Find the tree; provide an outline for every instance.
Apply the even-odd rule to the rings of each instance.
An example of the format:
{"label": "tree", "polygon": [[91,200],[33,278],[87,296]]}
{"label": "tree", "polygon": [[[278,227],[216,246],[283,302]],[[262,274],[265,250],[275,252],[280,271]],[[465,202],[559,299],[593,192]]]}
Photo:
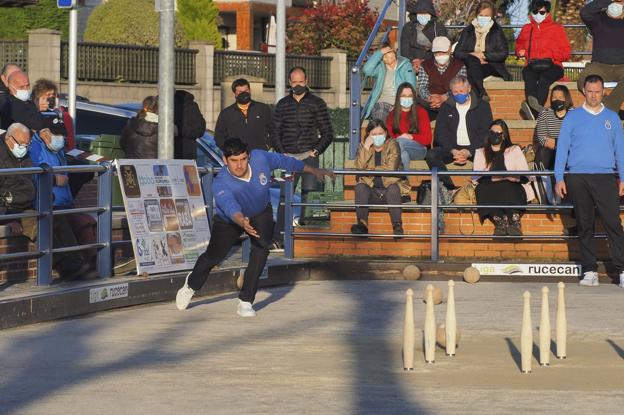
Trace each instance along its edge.
{"label": "tree", "polygon": [[69,14],[67,10],[59,9],[56,4],[56,0],[40,0],[36,5],[25,7],[0,8],[0,38],[5,39],[26,39],[28,36],[27,31],[33,29],[44,28],[53,29],[61,31],[64,39],[68,38],[69,26]]}
{"label": "tree", "polygon": [[[109,0],[95,8],[89,18],[84,35],[84,41],[117,44],[130,44],[148,46],[159,46],[159,37],[160,15],[154,10],[154,0]],[[175,44],[179,47],[185,47],[188,43],[184,37],[184,33],[180,25],[176,23]]]}
{"label": "tree", "polygon": [[183,30],[188,41],[208,41],[214,44],[216,48],[221,48],[221,36],[219,33],[217,25],[218,9],[212,0],[178,0],[178,18]]}
{"label": "tree", "polygon": [[318,55],[320,50],[328,48],[337,48],[345,50],[349,56],[357,56],[360,52],[373,27],[378,15],[376,11],[370,10],[368,0],[344,0],[335,2],[336,4],[320,2],[312,8],[306,9],[301,16],[295,17],[289,19],[287,31],[288,37],[288,53],[311,55]]}

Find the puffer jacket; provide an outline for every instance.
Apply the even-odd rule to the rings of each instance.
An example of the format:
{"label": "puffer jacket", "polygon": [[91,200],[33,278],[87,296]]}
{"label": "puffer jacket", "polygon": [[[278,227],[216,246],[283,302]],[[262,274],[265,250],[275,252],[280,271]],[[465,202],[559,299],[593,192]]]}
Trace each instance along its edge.
{"label": "puffer jacket", "polygon": [[275,107],[273,118],[271,138],[274,149],[281,153],[289,153],[294,154],[317,150],[318,154],[322,154],[332,142],[334,137],[333,130],[326,103],[319,97],[307,92],[299,102],[290,94],[280,100]]}
{"label": "puffer jacket", "polygon": [[400,55],[411,61],[416,58],[423,59],[428,59],[433,57],[430,47],[426,47],[417,43],[417,27],[418,23],[415,16],[419,13],[430,13],[431,19],[422,30],[425,36],[432,42],[435,37],[442,36],[448,37],[447,30],[443,23],[439,22],[436,17],[436,12],[431,0],[419,0],[414,4],[409,4],[408,7],[410,22],[406,23],[401,33],[400,51]]}
{"label": "puffer jacket", "polygon": [[[547,18],[540,24],[535,21],[531,15],[529,18],[530,22],[524,25],[516,41],[515,51],[525,50],[525,66],[531,60],[549,58],[558,66],[562,66],[562,62],[571,58],[571,47],[563,26],[553,21],[550,13]],[[529,39],[531,44],[529,46]]]}
{"label": "puffer jacket", "polygon": [[[372,145],[368,150],[361,143],[358,149],[355,162],[356,169],[361,170],[391,171],[396,170],[401,170],[402,168],[400,153],[400,148],[396,140],[386,139],[382,149],[382,166],[375,166],[375,149]],[[408,181],[404,177],[394,176],[382,176],[382,181],[385,188],[393,184],[398,184],[402,196],[409,196],[411,188]],[[363,183],[370,187],[374,187],[374,180],[375,176],[357,176],[357,183]]]}
{"label": "puffer jacket", "polygon": [[[509,52],[508,45],[503,30],[499,24],[494,22],[485,38],[485,50],[484,55],[489,64],[506,80],[510,80],[511,77],[504,64]],[[454,50],[454,57],[465,61],[474,50],[476,45],[476,34],[474,24],[469,24],[463,30]]]}
{"label": "puffer jacket", "polygon": [[146,121],[142,118],[138,116],[129,120],[127,125],[124,128],[121,135],[120,144],[125,153],[125,158],[132,159],[154,159],[158,158],[158,124]]}

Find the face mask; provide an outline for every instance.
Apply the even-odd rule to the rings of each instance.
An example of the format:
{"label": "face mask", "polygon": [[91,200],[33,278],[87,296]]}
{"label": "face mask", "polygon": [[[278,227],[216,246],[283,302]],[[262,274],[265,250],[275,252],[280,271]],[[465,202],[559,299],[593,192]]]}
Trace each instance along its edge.
{"label": "face mask", "polygon": [[158,123],[158,114],[156,114],[152,112],[146,112],[145,115],[145,121],[154,123]]}
{"label": "face mask", "polygon": [[553,100],[551,103],[551,108],[557,112],[562,111],[565,109],[565,101],[559,100]]}
{"label": "face mask", "polygon": [[384,143],[386,140],[386,136],[384,135],[374,135],[372,136],[373,140],[373,144],[377,147],[381,147]]}
{"label": "face mask", "polygon": [[612,2],[608,7],[607,10],[607,15],[612,18],[619,18],[622,14],[624,10],[624,5],[621,3]]}
{"label": "face mask", "polygon": [[416,17],[419,24],[423,26],[427,25],[431,19],[431,15],[427,14],[417,14],[417,17]]}
{"label": "face mask", "polygon": [[301,95],[305,94],[308,90],[307,86],[299,85],[294,86],[296,87],[292,87],[292,90],[295,95]]}
{"label": "face mask", "polygon": [[16,143],[13,147],[11,151],[14,157],[18,159],[21,159],[26,156],[28,149],[28,147],[24,145]]}
{"label": "face mask", "polygon": [[444,54],[446,55],[436,55],[435,58],[436,62],[440,65],[442,66],[446,65],[449,61],[450,59],[450,55]]}
{"label": "face mask", "polygon": [[492,145],[499,145],[503,140],[503,134],[501,133],[495,133],[497,132],[490,131],[488,137],[488,142]]}
{"label": "face mask", "polygon": [[456,102],[460,104],[464,104],[468,99],[470,95],[471,94],[467,93],[465,94],[454,94],[453,96]]}
{"label": "face mask", "polygon": [[490,16],[477,16],[477,21],[479,25],[479,26],[484,27],[488,25],[492,20],[492,17]]}
{"label": "face mask", "polygon": [[50,110],[56,108],[58,104],[57,103],[57,98],[53,96],[47,99],[48,105],[48,106]]}
{"label": "face mask", "polygon": [[236,96],[236,102],[242,105],[248,104],[251,100],[251,94],[248,92],[243,92]]}
{"label": "face mask", "polygon": [[400,97],[400,105],[405,108],[410,108],[413,104],[413,98],[411,97]]}
{"label": "face mask", "polygon": [[546,14],[543,15],[538,13],[533,13],[532,16],[535,21],[539,24],[543,22],[545,20],[546,16]]}
{"label": "face mask", "polygon": [[28,101],[30,98],[30,91],[28,90],[16,90],[15,97],[20,100],[23,101]]}
{"label": "face mask", "polygon": [[53,135],[51,141],[49,145],[50,150],[56,152],[60,150],[64,147],[65,140],[63,136],[61,135]]}

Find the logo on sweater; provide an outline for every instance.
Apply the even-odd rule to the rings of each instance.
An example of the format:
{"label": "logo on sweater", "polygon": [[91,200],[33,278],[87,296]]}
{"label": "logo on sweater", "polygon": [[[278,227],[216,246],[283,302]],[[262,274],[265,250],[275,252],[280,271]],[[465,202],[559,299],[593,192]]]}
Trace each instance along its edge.
{"label": "logo on sweater", "polygon": [[264,172],[261,172],[259,176],[259,178],[261,185],[265,186],[268,182],[266,175],[265,176]]}
{"label": "logo on sweater", "polygon": [[610,120],[605,120],[605,127],[607,130],[611,130],[611,126],[612,128]]}

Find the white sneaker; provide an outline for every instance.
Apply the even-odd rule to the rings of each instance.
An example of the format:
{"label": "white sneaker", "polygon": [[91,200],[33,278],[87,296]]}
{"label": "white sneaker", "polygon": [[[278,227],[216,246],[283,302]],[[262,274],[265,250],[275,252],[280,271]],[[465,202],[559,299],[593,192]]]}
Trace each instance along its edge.
{"label": "white sneaker", "polygon": [[178,290],[176,297],[176,307],[180,310],[186,310],[189,305],[193,296],[195,291],[188,286],[188,279],[191,273],[189,273],[186,278],[183,287]]}
{"label": "white sneaker", "polygon": [[624,272],[623,270],[620,274],[620,279],[619,286],[620,288],[624,288]]}
{"label": "white sneaker", "polygon": [[598,276],[597,272],[591,271],[589,271],[584,273],[584,277],[579,283],[580,286],[598,286],[599,284]]}
{"label": "white sneaker", "polygon": [[237,314],[242,317],[255,317],[256,313],[251,303],[240,300],[239,301],[237,309]]}

